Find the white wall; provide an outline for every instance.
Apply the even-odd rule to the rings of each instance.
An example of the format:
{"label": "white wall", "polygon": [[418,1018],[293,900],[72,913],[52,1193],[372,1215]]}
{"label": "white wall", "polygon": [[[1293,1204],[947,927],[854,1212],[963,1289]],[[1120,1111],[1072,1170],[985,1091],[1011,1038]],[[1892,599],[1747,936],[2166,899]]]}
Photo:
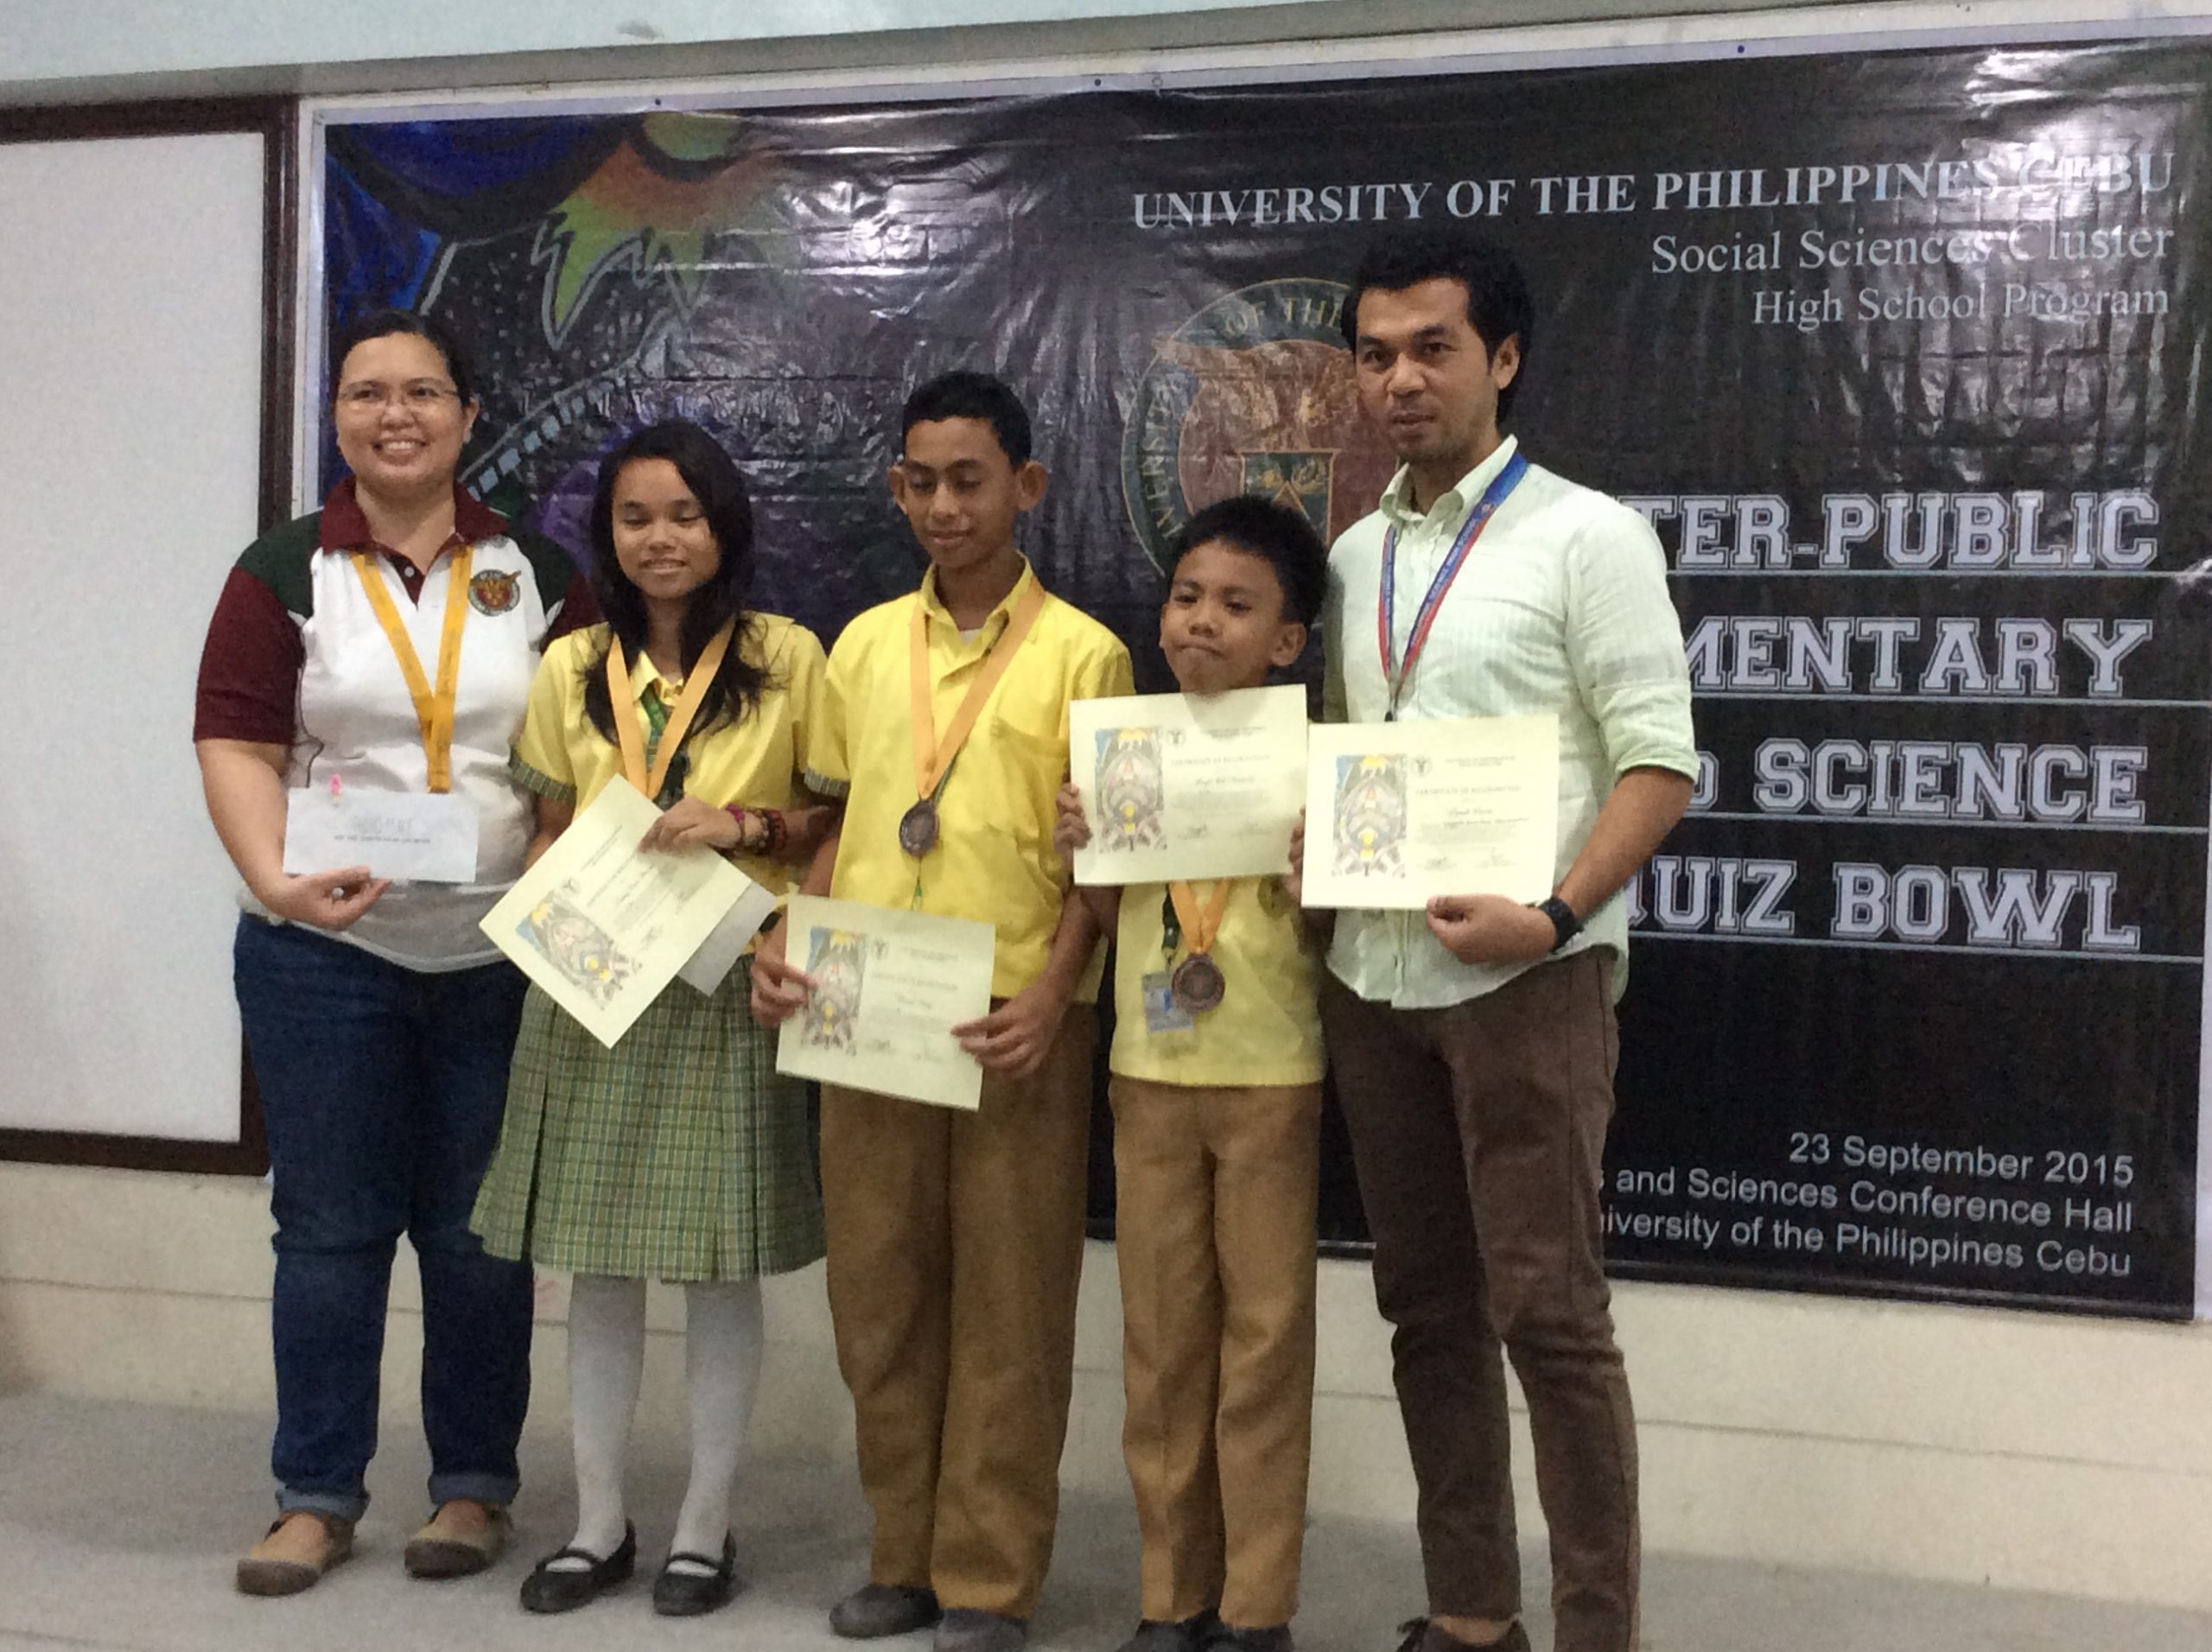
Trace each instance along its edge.
{"label": "white wall", "polygon": [[[1982,25],[2043,9],[2043,0],[1920,0],[1902,8],[1853,6],[1847,0],[1706,0],[1691,14],[1676,0],[631,0],[618,8],[598,0],[393,0],[372,8],[314,0],[5,0],[0,6],[0,104],[267,92],[320,93],[461,85],[505,85],[868,66],[905,70],[952,60],[1020,59],[1072,52],[1148,53],[1163,48],[1478,29],[1510,31],[1555,23],[1662,18],[1668,33],[1694,32],[1700,17],[1904,10],[1923,15],[1909,27]],[[2069,0],[2057,15],[2157,16],[2196,10],[2184,0]]]}
{"label": "white wall", "polygon": [[10,961],[7,1009],[0,1014],[0,1128],[90,1132],[234,1142],[238,1132],[238,1037],[226,976],[235,879],[205,821],[191,742],[193,689],[205,626],[229,567],[257,526],[263,390],[264,138],[253,133],[0,143],[0,575],[17,611],[35,617],[10,639],[10,672],[23,696],[36,684],[54,706],[54,721],[0,789],[0,954]]}
{"label": "white wall", "polygon": [[212,69],[294,63],[339,64],[406,56],[446,58],[539,51],[569,51],[880,32],[931,27],[972,27],[1268,8],[1285,12],[1328,0],[940,0],[923,7],[882,0],[634,0],[617,7],[599,0],[483,0],[461,6],[446,0],[386,0],[374,7],[241,0],[193,0],[190,28],[176,27],[180,7],[168,0],[9,0],[3,39],[14,73],[27,79],[121,75],[176,69]]}
{"label": "white wall", "polygon": [[[2206,1513],[2212,1503],[2212,1336],[2190,1328],[1670,1287],[1623,1286],[1617,1304],[1641,1415],[1646,1541],[1654,1550],[1826,1566],[2212,1609]],[[0,1165],[0,1389],[26,1388],[269,1414],[272,1403],[266,1320],[270,1259],[265,1194],[256,1182]],[[1313,1500],[1316,1509],[1367,1517],[1409,1518],[1411,1476],[1389,1382],[1387,1344],[1363,1266],[1324,1264]],[[836,1375],[819,1268],[771,1284],[769,1364],[759,1415],[758,1450],[769,1456],[850,1462],[850,1410]],[[1075,1414],[1063,1471],[1070,1484],[1119,1496],[1119,1320],[1111,1247],[1092,1244],[1085,1260]],[[658,1298],[642,1428],[675,1449],[683,1428],[676,1302]],[[385,1392],[394,1418],[411,1426],[419,1339],[410,1269],[403,1261]],[[533,1429],[566,1429],[557,1286],[543,1300]],[[1541,1529],[1523,1451],[1523,1532]]]}

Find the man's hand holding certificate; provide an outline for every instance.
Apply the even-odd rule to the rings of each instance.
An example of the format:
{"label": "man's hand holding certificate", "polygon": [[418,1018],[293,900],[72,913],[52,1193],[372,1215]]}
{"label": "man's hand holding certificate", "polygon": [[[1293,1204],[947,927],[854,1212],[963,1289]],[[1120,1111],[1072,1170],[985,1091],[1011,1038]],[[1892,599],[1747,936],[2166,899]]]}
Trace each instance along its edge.
{"label": "man's hand holding certificate", "polygon": [[[660,811],[626,780],[608,784],[482,920],[481,929],[530,978],[604,1045],[612,1047],[680,972],[697,986],[714,972],[692,962],[718,930],[722,972],[772,904],[750,879],[711,849],[641,850],[640,842],[660,818]],[[724,923],[734,909],[745,911],[751,923],[734,940]]]}
{"label": "man's hand holding certificate", "polygon": [[986,924],[800,894],[791,899],[784,928],[786,960],[813,982],[803,1006],[781,1024],[776,1068],[784,1074],[971,1111],[980,1106],[982,1069],[954,1037],[953,1028],[988,1014],[995,932]]}
{"label": "man's hand holding certificate", "polygon": [[1556,717],[1548,715],[1321,726],[1310,731],[1302,900],[1309,908],[1424,909],[1433,898],[1497,894],[1521,902],[1540,900],[1552,892],[1557,852],[1559,760]]}
{"label": "man's hand holding certificate", "polygon": [[1288,846],[1301,804],[1307,732],[1305,689],[1289,685],[1235,690],[1216,695],[1153,695],[1078,701],[1070,704],[1071,773],[1091,830],[1090,840],[1072,858],[1075,882],[1091,886],[1278,874],[1289,870]]}

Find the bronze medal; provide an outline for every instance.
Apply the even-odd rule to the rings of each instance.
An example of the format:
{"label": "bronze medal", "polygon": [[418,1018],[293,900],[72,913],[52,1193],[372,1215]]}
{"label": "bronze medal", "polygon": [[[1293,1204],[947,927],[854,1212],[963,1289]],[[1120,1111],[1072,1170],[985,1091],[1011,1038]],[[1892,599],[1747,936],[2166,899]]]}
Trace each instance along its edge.
{"label": "bronze medal", "polygon": [[1224,974],[1208,955],[1199,951],[1185,958],[1172,972],[1169,985],[1173,999],[1185,1012],[1194,1015],[1216,1008],[1225,998],[1226,982]]}
{"label": "bronze medal", "polygon": [[938,810],[933,798],[923,798],[908,809],[900,818],[898,828],[898,837],[900,847],[906,854],[917,858],[925,855],[937,843],[939,829]]}
{"label": "bronze medal", "polygon": [[1046,593],[1024,566],[1027,590],[1008,616],[982,665],[964,693],[950,725],[940,739],[933,719],[926,603],[921,594],[914,599],[910,645],[910,709],[918,801],[899,820],[898,836],[901,850],[917,860],[927,855],[938,841],[940,827],[937,802],[953,763],[996,684],[1007,671],[1046,602]]}

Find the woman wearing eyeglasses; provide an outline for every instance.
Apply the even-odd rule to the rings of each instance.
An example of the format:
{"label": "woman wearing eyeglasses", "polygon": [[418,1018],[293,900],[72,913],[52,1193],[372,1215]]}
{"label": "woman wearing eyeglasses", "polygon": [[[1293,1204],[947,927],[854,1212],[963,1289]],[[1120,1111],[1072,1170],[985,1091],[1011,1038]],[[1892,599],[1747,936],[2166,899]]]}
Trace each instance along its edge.
{"label": "woman wearing eyeglasses", "polygon": [[[200,670],[194,734],[210,816],[245,886],[234,953],[235,984],[272,1160],[276,1523],[237,1567],[238,1587],[252,1594],[296,1593],[349,1555],[376,1434],[386,1301],[397,1239],[406,1233],[419,1261],[423,1323],[422,1411],[431,1457],[431,1519],[404,1548],[415,1577],[455,1577],[488,1566],[505,1541],[528,1388],[532,1294],[528,1267],[486,1256],[467,1223],[498,1128],[525,983],[479,931],[479,921],[519,872],[531,828],[529,803],[508,776],[509,747],[546,641],[594,617],[588,588],[560,547],[512,528],[458,487],[455,469],[479,409],[467,365],[448,329],[426,317],[385,310],[353,326],[333,353],[336,446],[350,471],[316,511],[251,545],[230,574],[211,622]],[[287,863],[289,792],[331,811],[359,807],[474,836],[474,868],[465,881],[379,880],[366,865]]]}

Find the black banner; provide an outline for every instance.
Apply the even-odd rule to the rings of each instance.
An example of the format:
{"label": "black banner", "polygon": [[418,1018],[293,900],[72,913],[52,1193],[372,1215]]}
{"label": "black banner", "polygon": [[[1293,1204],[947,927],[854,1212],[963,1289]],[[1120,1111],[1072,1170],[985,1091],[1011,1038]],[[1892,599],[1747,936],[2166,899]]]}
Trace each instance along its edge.
{"label": "black banner", "polygon": [[[1693,814],[1639,879],[1607,1217],[1611,1255],[1633,1274],[2186,1314],[2193,1299],[2208,827],[2206,473],[2197,451],[2206,349],[2205,49],[2166,43],[1597,67],[1507,75],[780,111],[333,125],[323,205],[332,317],[389,301],[436,310],[481,349],[490,390],[465,480],[577,547],[594,457],[639,423],[682,413],[718,431],[754,480],[762,511],[762,600],[832,637],[859,608],[914,584],[923,563],[883,485],[906,390],[955,365],[997,368],[1029,397],[1053,484],[1028,540],[1049,583],[1128,638],[1145,689],[1169,686],[1154,641],[1165,541],[1192,509],[1239,489],[1292,499],[1333,533],[1370,509],[1393,461],[1360,420],[1338,321],[1347,274],[1376,225],[1444,215],[1481,222],[1520,251],[1539,302],[1516,425],[1533,458],[1643,510],[1665,543],[1688,643],[1704,768]],[[1331,1153],[1324,1235],[1360,1233],[1347,1161]]]}

